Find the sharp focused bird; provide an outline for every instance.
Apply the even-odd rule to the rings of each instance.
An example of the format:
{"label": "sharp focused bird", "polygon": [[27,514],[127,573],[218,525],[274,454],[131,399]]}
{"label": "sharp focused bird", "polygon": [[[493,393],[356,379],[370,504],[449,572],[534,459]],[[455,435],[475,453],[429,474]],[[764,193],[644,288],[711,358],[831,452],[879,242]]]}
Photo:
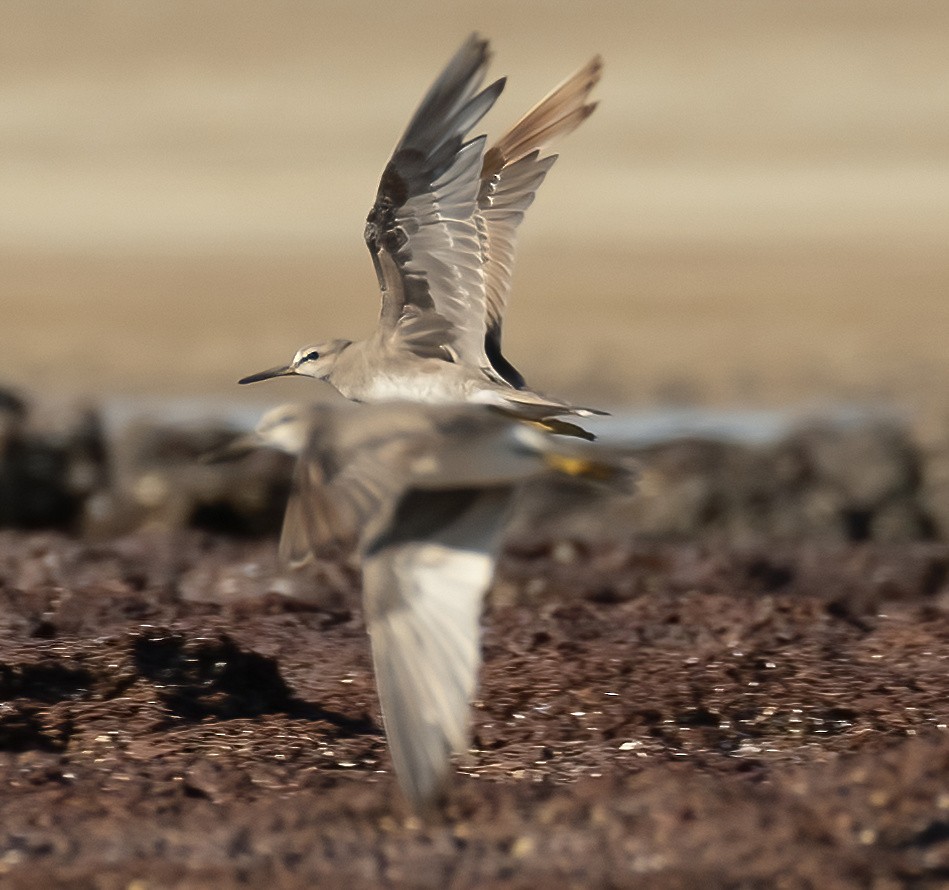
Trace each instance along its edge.
{"label": "sharp focused bird", "polygon": [[[521,418],[541,421],[561,415],[586,416],[605,413],[534,393],[501,351],[502,323],[511,288],[517,229],[557,156],[542,154],[551,141],[574,130],[596,107],[587,98],[600,76],[602,63],[598,56],[551,92],[486,151],[486,136],[467,136],[497,100],[506,81],[502,78],[481,89],[489,58],[488,42],[473,35],[454,55],[421,102],[384,171],[364,232],[383,296],[378,330],[367,341],[331,340],[299,349],[290,363],[242,378],[241,384],[296,374],[327,381],[348,399],[360,402],[404,400],[438,403],[472,402],[493,405]],[[592,438],[577,426],[562,421],[559,432]]]}

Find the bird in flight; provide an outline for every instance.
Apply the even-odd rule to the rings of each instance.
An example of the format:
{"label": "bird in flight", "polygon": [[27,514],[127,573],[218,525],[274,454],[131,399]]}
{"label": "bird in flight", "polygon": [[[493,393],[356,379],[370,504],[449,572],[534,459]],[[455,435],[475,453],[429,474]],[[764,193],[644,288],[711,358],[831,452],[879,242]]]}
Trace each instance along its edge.
{"label": "bird in flight", "polygon": [[381,709],[395,774],[411,806],[422,811],[436,803],[450,774],[451,757],[470,748],[470,702],[474,698],[481,661],[480,628],[483,600],[492,580],[510,503],[520,484],[533,479],[567,478],[612,492],[633,490],[637,465],[628,450],[549,435],[500,412],[477,406],[393,401],[375,405],[284,405],[266,412],[246,444],[266,445],[299,455],[281,541],[282,556],[297,564],[355,548],[362,570],[363,603]]}
{"label": "bird in flight", "polygon": [[378,327],[370,338],[360,341],[336,339],[301,348],[287,364],[245,377],[239,383],[248,383],[294,374],[328,381],[342,396],[357,402],[404,400],[437,403],[471,402],[495,406],[517,417],[539,422],[552,431],[593,438],[577,425],[556,419],[558,415],[586,416],[606,413],[544,396],[528,388],[523,377],[501,351],[502,323],[511,288],[517,229],[557,156],[543,151],[556,138],[574,130],[596,107],[588,98],[601,73],[602,61],[596,56],[531,109],[489,149],[484,135],[468,138],[469,133],[495,103],[504,88],[504,77],[481,89],[490,55],[487,41],[473,34],[454,55],[422,100],[383,173],[374,204],[366,221],[365,236],[381,288],[382,304]]}

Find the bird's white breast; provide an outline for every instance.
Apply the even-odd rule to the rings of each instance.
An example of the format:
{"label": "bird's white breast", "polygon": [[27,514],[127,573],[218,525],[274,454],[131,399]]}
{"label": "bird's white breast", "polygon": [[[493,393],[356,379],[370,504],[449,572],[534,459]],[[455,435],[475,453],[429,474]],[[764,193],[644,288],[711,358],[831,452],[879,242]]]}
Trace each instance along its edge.
{"label": "bird's white breast", "polygon": [[[406,400],[430,403],[454,403],[468,401],[463,379],[452,373],[432,373],[423,371],[415,374],[399,374],[377,373],[367,384],[363,393],[358,397],[367,402],[398,400]],[[445,370],[451,369],[449,364]]]}

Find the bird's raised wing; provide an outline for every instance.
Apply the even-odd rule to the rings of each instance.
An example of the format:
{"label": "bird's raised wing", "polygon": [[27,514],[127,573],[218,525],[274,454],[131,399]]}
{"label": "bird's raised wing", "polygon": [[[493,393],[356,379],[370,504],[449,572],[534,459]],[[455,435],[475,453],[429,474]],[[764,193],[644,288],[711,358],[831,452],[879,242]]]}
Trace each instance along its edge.
{"label": "bird's raised wing", "polygon": [[557,155],[541,156],[541,151],[555,139],[571,132],[592,113],[597,104],[586,102],[590,92],[600,79],[603,61],[597,57],[557,87],[529,111],[485,153],[478,197],[478,218],[482,247],[486,300],[486,353],[496,371],[517,389],[523,387],[524,379],[501,354],[501,328],[511,286],[515,254],[516,231],[544,178],[557,159]]}
{"label": "bird's raised wing", "polygon": [[420,104],[384,171],[374,205],[367,219],[365,238],[372,256],[382,292],[381,328],[398,338],[403,320],[411,320],[417,335],[420,316],[435,315],[431,330],[451,339],[445,345],[455,360],[481,367],[488,363],[484,355],[485,323],[485,294],[480,237],[476,215],[485,136],[465,141],[468,133],[495,102],[505,85],[502,78],[479,92],[489,57],[487,42],[473,35],[450,61]]}

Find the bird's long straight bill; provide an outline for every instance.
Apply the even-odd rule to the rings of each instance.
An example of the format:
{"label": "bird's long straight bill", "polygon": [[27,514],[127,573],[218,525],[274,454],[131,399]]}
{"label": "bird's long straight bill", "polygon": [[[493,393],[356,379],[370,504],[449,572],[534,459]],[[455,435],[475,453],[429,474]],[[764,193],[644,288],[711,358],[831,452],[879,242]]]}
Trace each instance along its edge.
{"label": "bird's long straight bill", "polygon": [[238,381],[239,384],[248,384],[278,377],[292,375],[294,371],[291,365],[279,366],[247,376]]}

